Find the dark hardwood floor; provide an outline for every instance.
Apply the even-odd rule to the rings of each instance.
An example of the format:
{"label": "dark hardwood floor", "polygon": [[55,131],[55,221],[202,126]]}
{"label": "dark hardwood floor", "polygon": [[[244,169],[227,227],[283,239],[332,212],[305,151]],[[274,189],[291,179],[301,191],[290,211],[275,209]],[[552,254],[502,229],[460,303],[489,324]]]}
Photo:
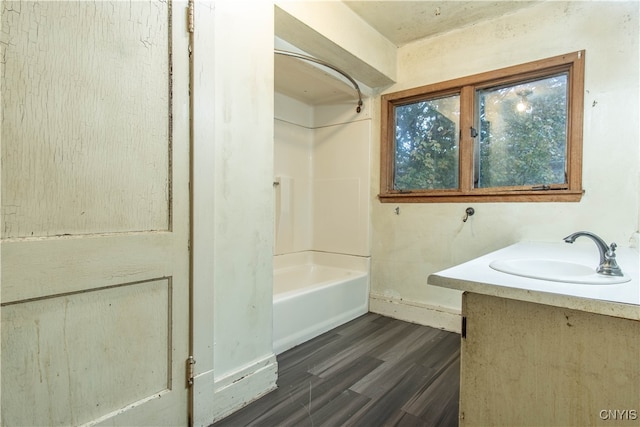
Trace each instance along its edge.
{"label": "dark hardwood floor", "polygon": [[458,426],[460,339],[458,334],[409,323],[369,313],[283,353],[278,356],[279,370],[278,389],[213,425],[217,427],[230,426],[326,426],[330,427],[345,426]]}

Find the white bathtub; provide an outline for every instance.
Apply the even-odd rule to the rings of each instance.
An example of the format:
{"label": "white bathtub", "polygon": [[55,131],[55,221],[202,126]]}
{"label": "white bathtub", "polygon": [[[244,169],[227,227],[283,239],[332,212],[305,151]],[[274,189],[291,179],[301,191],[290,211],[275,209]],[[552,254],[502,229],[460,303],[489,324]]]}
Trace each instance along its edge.
{"label": "white bathtub", "polygon": [[274,257],[273,335],[274,352],[278,354],[366,313],[368,309],[369,289],[369,258],[363,257],[307,251],[293,254],[279,255]]}

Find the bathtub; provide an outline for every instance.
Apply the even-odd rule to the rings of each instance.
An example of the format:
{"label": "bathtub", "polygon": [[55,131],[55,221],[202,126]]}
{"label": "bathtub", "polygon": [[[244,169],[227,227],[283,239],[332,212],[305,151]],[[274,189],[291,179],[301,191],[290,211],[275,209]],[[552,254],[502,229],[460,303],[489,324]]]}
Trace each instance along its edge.
{"label": "bathtub", "polygon": [[273,334],[274,353],[278,354],[366,313],[368,309],[369,289],[369,258],[347,255],[308,251],[274,256]]}

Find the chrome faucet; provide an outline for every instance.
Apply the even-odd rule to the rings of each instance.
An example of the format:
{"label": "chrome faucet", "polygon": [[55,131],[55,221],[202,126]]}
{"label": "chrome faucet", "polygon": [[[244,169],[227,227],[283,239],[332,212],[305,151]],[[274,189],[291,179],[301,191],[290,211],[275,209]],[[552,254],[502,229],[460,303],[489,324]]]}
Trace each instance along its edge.
{"label": "chrome faucet", "polygon": [[580,231],[572,234],[562,239],[567,243],[573,243],[578,237],[583,236],[591,238],[595,243],[598,248],[600,256],[600,263],[596,270],[598,274],[610,276],[623,276],[623,272],[617,264],[616,259],[615,250],[617,246],[615,242],[608,246],[603,239],[592,233],[584,231]]}

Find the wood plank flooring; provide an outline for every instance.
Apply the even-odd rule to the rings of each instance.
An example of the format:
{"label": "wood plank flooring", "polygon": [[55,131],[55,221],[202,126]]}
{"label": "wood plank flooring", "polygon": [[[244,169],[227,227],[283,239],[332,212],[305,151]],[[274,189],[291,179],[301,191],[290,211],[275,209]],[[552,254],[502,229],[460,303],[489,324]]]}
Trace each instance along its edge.
{"label": "wood plank flooring", "polygon": [[364,427],[387,426],[458,426],[458,410],[460,351],[460,335],[369,313],[283,353],[278,356],[279,370],[278,389],[213,425],[215,427],[263,426],[267,427],[284,426],[360,426]]}

